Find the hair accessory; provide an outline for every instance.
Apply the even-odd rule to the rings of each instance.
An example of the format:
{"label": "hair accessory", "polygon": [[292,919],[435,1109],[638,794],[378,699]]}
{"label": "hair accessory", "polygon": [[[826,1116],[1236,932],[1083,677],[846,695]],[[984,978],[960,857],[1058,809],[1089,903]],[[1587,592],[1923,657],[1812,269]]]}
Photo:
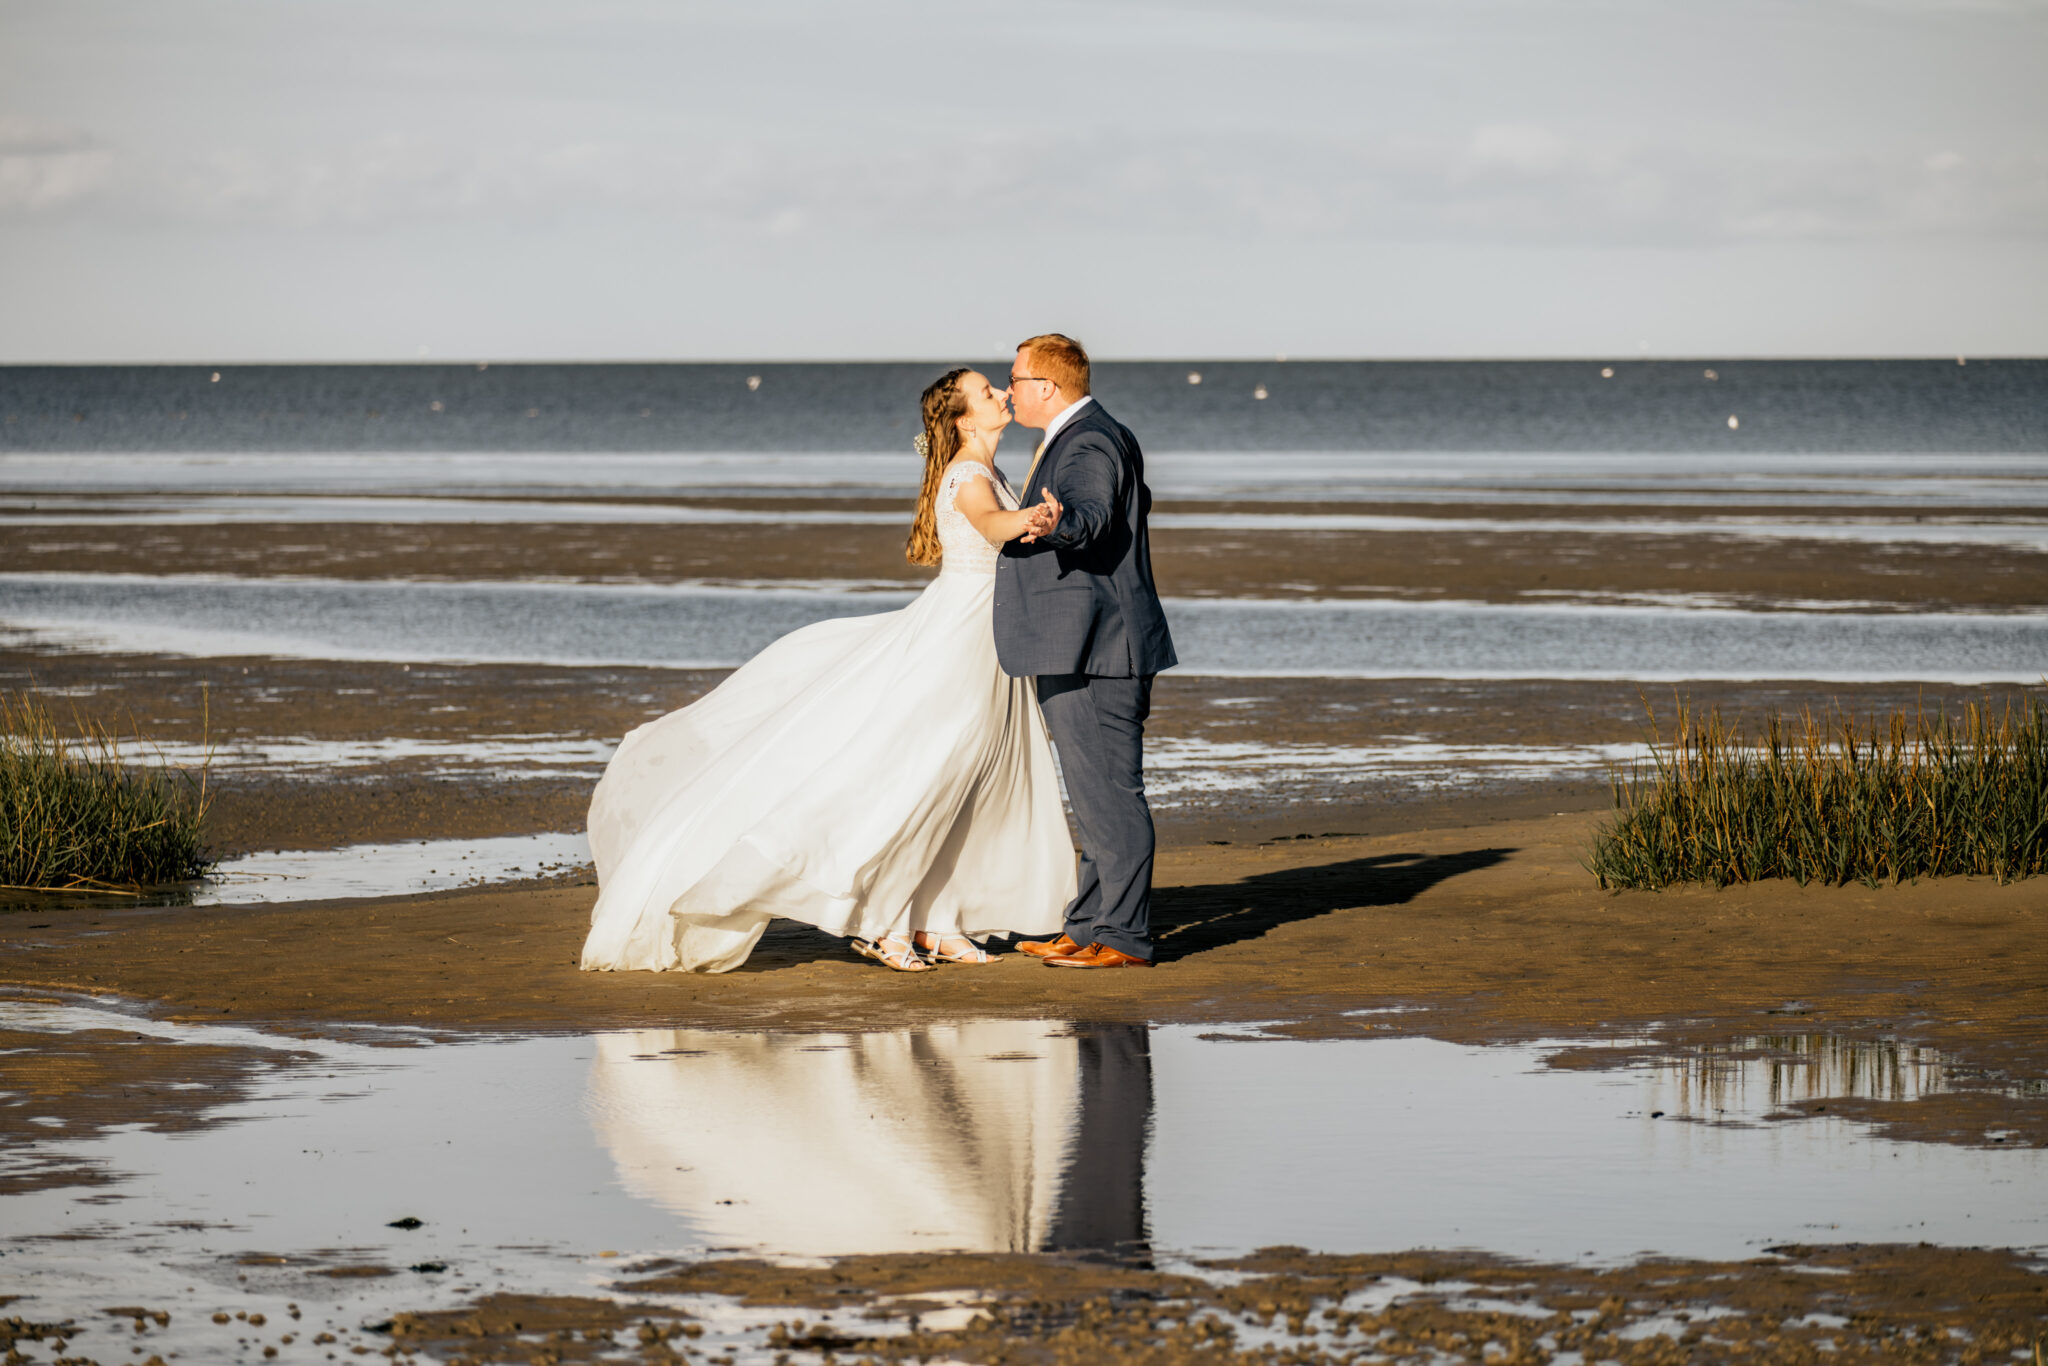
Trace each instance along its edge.
{"label": "hair accessory", "polygon": [[915,452],[921,459],[928,458],[930,445],[928,437],[925,433],[920,432],[913,440],[913,448]]}

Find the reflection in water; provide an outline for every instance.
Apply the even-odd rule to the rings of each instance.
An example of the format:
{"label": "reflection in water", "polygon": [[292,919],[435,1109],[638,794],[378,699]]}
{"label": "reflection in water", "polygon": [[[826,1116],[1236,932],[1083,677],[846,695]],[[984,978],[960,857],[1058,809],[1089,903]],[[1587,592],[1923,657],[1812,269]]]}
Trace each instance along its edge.
{"label": "reflection in water", "polygon": [[647,1030],[597,1037],[588,1094],[593,1124],[628,1192],[690,1218],[711,1247],[803,1249],[818,1256],[949,1249],[1022,1252],[1064,1248],[1143,1249],[1146,1239],[1142,1175],[1152,1104],[1148,1033],[1143,1025],[1072,1026],[1049,1022],[981,1021],[888,1033],[783,1035]]}
{"label": "reflection in water", "polygon": [[1149,1029],[1141,1025],[1089,1025],[1074,1030],[1078,1068],[1074,1135],[1063,1170],[1048,1250],[1119,1249],[1137,1254],[1149,1244],[1144,1199],[1144,1166],[1151,1125],[1153,1100]]}
{"label": "reflection in water", "polygon": [[1849,1039],[1825,1034],[1751,1036],[1662,1062],[1651,1069],[1660,1087],[1673,1087],[1677,1096],[1663,1100],[1660,1107],[1676,1115],[1712,1117],[1725,1112],[1758,1113],[1807,1101],[1837,1099],[1911,1101],[1950,1090],[1949,1066],[1943,1054],[1919,1045]]}
{"label": "reflection in water", "polygon": [[[1418,1036],[1297,1041],[1188,1025],[1079,1027],[1052,1022],[985,1022],[835,1036],[677,1031],[513,1037],[395,1049],[384,1040],[288,1040],[289,1063],[255,1067],[243,1091],[194,1094],[195,1115],[236,1120],[168,1131],[92,1121],[97,1102],[44,1097],[2,1156],[80,1179],[0,1196],[0,1242],[14,1314],[90,1316],[119,1303],[193,1304],[194,1273],[251,1289],[278,1254],[308,1257],[281,1299],[302,1298],[307,1265],[447,1265],[450,1273],[368,1279],[316,1295],[360,1323],[492,1289],[552,1294],[601,1252],[697,1258],[726,1248],[777,1256],[944,1250],[1114,1249],[1127,1257],[1224,1255],[1285,1243],[1340,1253],[1458,1246],[1532,1258],[1742,1257],[1771,1242],[1813,1240],[2048,1247],[2048,1148],[1913,1143],[1828,1114],[1796,1123],[1674,1123],[1676,1092],[1751,1122],[1798,1096],[1926,1094],[1958,1069],[1922,1050],[1785,1037],[1678,1066],[1631,1047],[1455,1044]],[[68,1040],[64,1049],[122,1050],[135,1035],[239,1054],[279,1042],[243,1030],[0,997],[0,1025]]]}

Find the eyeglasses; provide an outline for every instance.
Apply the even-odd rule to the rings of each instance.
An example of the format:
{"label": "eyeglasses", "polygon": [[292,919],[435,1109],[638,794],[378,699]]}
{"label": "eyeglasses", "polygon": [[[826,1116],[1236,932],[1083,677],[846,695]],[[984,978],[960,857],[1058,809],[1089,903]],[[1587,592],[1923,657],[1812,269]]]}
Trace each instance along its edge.
{"label": "eyeglasses", "polygon": [[1057,385],[1057,381],[1048,378],[1013,374],[1009,376],[1012,386],[1025,382],[1042,382]]}

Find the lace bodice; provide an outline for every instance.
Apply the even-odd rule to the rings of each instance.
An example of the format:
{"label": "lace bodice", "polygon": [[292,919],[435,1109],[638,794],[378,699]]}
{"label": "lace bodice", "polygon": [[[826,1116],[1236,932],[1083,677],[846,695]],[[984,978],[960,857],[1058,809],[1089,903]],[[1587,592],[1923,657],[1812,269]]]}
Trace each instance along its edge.
{"label": "lace bodice", "polygon": [[951,465],[943,477],[934,501],[937,529],[943,552],[942,573],[964,572],[994,575],[1000,549],[990,544],[955,505],[956,494],[967,480],[975,478],[989,479],[1000,506],[1013,510],[1017,505],[1000,473],[975,461],[961,460]]}

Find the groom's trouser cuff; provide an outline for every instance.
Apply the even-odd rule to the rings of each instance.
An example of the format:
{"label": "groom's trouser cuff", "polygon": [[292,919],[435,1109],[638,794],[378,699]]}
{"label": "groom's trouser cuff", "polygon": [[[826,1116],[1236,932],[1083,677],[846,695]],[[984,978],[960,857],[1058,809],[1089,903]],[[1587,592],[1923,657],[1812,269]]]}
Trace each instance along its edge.
{"label": "groom's trouser cuff", "polygon": [[1066,932],[1078,941],[1100,943],[1134,956],[1150,958],[1149,907],[1156,837],[1142,782],[1142,732],[1149,710],[1152,677],[1042,676],[1038,681],[1039,696],[1060,760],[1084,855],[1081,891],[1070,911]]}

